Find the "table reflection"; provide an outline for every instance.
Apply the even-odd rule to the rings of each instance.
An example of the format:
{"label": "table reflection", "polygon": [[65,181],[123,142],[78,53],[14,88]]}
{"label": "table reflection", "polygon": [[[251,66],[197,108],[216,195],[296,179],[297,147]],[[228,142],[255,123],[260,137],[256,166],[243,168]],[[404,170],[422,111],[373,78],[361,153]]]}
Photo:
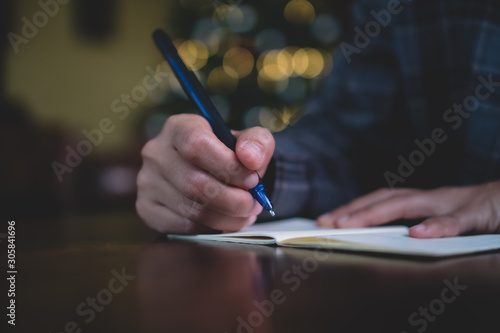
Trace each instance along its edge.
{"label": "table reflection", "polygon": [[297,249],[210,243],[201,244],[176,241],[167,241],[152,244],[144,248],[139,257],[138,268],[138,287],[141,323],[144,332],[239,332],[243,333],[264,332],[414,332],[440,332],[452,330],[461,330],[488,332],[489,327],[499,327],[495,314],[500,308],[500,253],[487,254],[434,261]]}
{"label": "table reflection", "polygon": [[257,252],[239,249],[229,250],[225,248],[178,242],[154,243],[144,249],[140,255],[138,267],[138,288],[143,327],[145,332],[253,332],[264,333],[273,331],[271,320],[264,316],[252,318],[250,324],[244,314],[251,313],[254,309],[254,304],[264,300],[266,296],[266,288],[263,273],[265,258],[259,257]]}

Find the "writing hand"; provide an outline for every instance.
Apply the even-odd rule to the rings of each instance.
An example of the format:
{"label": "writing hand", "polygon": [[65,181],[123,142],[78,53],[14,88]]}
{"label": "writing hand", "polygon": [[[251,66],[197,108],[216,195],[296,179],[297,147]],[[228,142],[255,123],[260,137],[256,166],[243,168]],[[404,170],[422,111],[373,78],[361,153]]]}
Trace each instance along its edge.
{"label": "writing hand", "polygon": [[159,232],[187,234],[210,232],[214,230],[235,231],[253,223],[262,209],[247,190],[257,185],[258,179],[256,171],[263,177],[274,150],[274,140],[270,132],[262,128],[257,127],[234,133],[237,138],[236,153],[229,149],[214,135],[208,122],[199,115],[183,114],[170,117],[157,137],[149,141],[142,150],[143,164],[138,176],[138,197],[136,203],[137,212],[147,225]]}

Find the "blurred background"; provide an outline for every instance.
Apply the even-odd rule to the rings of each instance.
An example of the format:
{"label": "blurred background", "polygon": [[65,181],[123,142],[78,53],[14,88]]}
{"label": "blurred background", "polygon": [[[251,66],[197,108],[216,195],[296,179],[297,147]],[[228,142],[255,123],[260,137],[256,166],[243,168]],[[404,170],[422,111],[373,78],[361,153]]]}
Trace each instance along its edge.
{"label": "blurred background", "polygon": [[152,42],[151,34],[155,28],[163,28],[171,35],[184,61],[195,71],[228,124],[235,129],[261,125],[275,132],[281,131],[300,117],[302,108],[334,65],[332,58],[343,34],[350,26],[346,0],[147,0],[143,1],[125,0],[4,0],[1,15],[1,27],[4,38],[1,45],[0,90],[1,119],[0,124],[0,205],[7,218],[50,218],[69,213],[84,214],[119,211],[133,211],[136,193],[135,177],[141,165],[140,150],[147,140],[157,135],[169,115],[184,112],[196,112]]}

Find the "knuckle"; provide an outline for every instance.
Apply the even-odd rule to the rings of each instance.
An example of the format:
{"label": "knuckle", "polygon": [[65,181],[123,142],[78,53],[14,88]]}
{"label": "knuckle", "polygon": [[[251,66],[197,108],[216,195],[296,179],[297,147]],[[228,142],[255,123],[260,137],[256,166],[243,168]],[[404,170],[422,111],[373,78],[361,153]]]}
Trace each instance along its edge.
{"label": "knuckle", "polygon": [[176,115],[171,115],[171,116],[167,118],[164,128],[167,130],[172,129],[170,128],[175,128],[181,123],[184,116],[183,114],[180,114]]}
{"label": "knuckle", "polygon": [[194,199],[202,196],[209,183],[208,175],[202,172],[191,172],[185,177],[184,182],[184,191],[186,196],[190,199]]}
{"label": "knuckle", "polygon": [[176,131],[176,130],[188,121],[188,119],[186,119],[188,115],[184,114],[178,114],[176,115],[172,115],[167,119],[163,128],[164,132],[168,133]]}
{"label": "knuckle", "polygon": [[262,146],[263,151],[274,150],[275,143],[274,138],[270,131],[262,127],[254,127],[250,129],[249,128],[249,133],[251,133],[251,139],[255,141],[261,148]]}
{"label": "knuckle", "polygon": [[158,155],[159,157],[159,146],[158,141],[156,138],[147,142],[144,146],[141,151],[141,156],[142,156],[144,160],[154,160]]}
{"label": "knuckle", "polygon": [[[231,175],[229,172],[223,169],[216,173],[215,176],[224,184],[230,184],[232,180]],[[233,163],[229,163],[227,168],[230,170],[231,170],[235,169],[232,167]]]}
{"label": "knuckle", "polygon": [[195,164],[200,158],[203,151],[204,152],[210,140],[209,135],[205,132],[193,129],[186,135],[181,144],[178,148],[181,155],[187,160]]}
{"label": "knuckle", "polygon": [[270,131],[262,127],[253,127],[251,129],[254,135],[264,144],[268,144],[272,142],[274,142],[274,140],[273,136]]}
{"label": "knuckle", "polygon": [[235,217],[246,217],[253,206],[253,199],[248,198],[243,196],[234,196],[232,199],[233,203],[229,205],[227,205],[228,209],[229,209],[228,214]]}
{"label": "knuckle", "polygon": [[200,128],[204,127],[209,124],[204,118],[198,115],[190,114],[176,114],[178,115],[173,115],[168,118],[164,126],[162,131],[162,135],[166,135],[171,137],[175,137],[183,135],[183,133],[191,128]]}
{"label": "knuckle", "polygon": [[185,199],[185,202],[181,204],[180,208],[181,214],[183,217],[193,219],[199,219],[203,214],[204,208],[205,210],[206,205],[191,200]]}

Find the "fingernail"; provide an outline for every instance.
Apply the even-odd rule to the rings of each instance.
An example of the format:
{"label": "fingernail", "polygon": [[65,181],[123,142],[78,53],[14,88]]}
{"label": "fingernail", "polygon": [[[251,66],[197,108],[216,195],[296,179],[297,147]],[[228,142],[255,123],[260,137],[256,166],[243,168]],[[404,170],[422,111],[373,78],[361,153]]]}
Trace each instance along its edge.
{"label": "fingernail", "polygon": [[337,223],[336,221],[338,227],[342,227],[346,226],[349,219],[349,215],[344,215],[340,217],[337,221]]}
{"label": "fingernail", "polygon": [[243,187],[246,189],[251,189],[255,187],[258,183],[259,182],[259,178],[256,172],[251,172],[251,174],[244,179],[243,182]]}
{"label": "fingernail", "polygon": [[246,150],[256,158],[257,158],[259,162],[261,162],[263,158],[263,153],[261,149],[258,145],[251,141],[246,141],[241,144],[241,149],[242,149]]}
{"label": "fingernail", "polygon": [[427,228],[426,225],[422,224],[418,224],[420,225],[417,225],[410,228],[414,230],[413,231],[419,232],[423,232],[426,231]]}

